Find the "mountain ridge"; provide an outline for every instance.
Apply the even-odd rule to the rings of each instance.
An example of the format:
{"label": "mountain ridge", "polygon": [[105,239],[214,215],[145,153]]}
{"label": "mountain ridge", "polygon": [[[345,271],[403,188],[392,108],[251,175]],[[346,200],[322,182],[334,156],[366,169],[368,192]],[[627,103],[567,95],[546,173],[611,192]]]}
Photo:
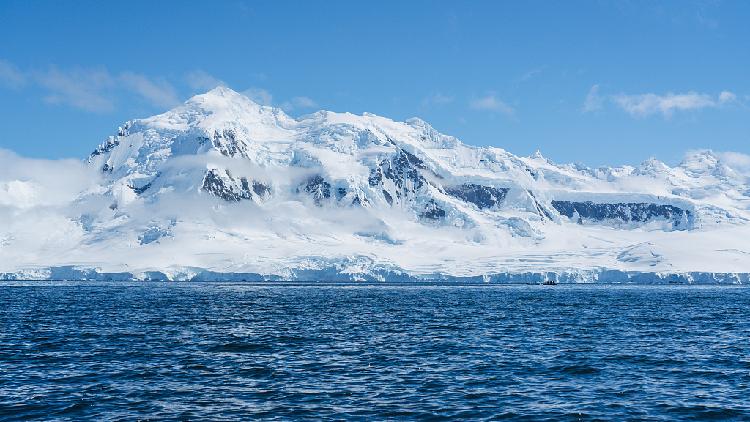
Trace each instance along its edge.
{"label": "mountain ridge", "polygon": [[53,274],[44,268],[70,268],[82,274],[129,274],[133,278],[148,278],[146,274],[162,274],[167,278],[190,278],[202,274],[252,274],[270,279],[331,278],[371,279],[488,278],[505,274],[546,274],[530,277],[599,280],[601,274],[651,275],[661,281],[674,274],[694,274],[684,280],[714,280],[700,274],[727,273],[726,280],[739,280],[750,271],[750,247],[741,237],[750,233],[750,175],[708,150],[692,152],[675,168],[652,158],[637,166],[590,168],[573,164],[557,164],[538,153],[520,158],[498,147],[472,147],[441,133],[419,118],[398,122],[368,113],[361,115],[320,111],[293,119],[278,108],[263,106],[226,87],[218,87],[160,115],[128,121],[91,153],[86,164],[98,173],[101,182],[79,195],[59,213],[66,216],[70,239],[54,244],[38,244],[32,253],[13,253],[10,240],[2,249],[9,252],[0,261],[0,271],[9,279],[15,274]]}

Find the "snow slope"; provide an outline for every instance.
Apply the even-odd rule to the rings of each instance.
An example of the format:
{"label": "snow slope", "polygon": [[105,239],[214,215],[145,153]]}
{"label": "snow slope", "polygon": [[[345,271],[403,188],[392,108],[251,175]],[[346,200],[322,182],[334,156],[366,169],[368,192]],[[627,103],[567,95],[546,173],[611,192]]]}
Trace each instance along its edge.
{"label": "snow slope", "polygon": [[556,164],[538,154],[521,158],[499,148],[467,146],[416,118],[401,123],[370,114],[359,115],[322,111],[294,119],[279,109],[259,105],[229,88],[219,87],[163,114],[128,122],[92,152],[82,172],[87,175],[79,190],[63,195],[35,176],[0,175],[0,211],[6,223],[0,226],[0,272],[3,278],[268,279],[307,280],[394,280],[453,279],[495,281],[540,281],[747,282],[750,271],[750,171],[710,151],[691,152],[677,168],[652,159],[636,167],[596,168]]}

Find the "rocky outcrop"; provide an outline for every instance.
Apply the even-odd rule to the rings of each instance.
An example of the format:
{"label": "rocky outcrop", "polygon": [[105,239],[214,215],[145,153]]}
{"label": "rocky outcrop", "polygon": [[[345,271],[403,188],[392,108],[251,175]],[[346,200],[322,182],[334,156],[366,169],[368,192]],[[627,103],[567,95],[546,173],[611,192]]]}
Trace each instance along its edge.
{"label": "rocky outcrop", "polygon": [[591,201],[580,202],[553,200],[552,205],[560,214],[571,219],[580,224],[587,222],[594,222],[617,221],[624,223],[646,223],[656,220],[662,220],[672,223],[673,228],[683,230],[689,229],[693,221],[693,216],[692,212],[673,205],[646,203],[595,203]]}
{"label": "rocky outcrop", "polygon": [[509,190],[508,188],[498,188],[467,183],[461,185],[444,188],[447,194],[473,204],[480,209],[496,208],[500,205],[506,196]]}
{"label": "rocky outcrop", "polygon": [[315,175],[306,180],[301,189],[309,195],[317,206],[321,206],[323,202],[331,197],[331,184],[328,182],[320,175]]}

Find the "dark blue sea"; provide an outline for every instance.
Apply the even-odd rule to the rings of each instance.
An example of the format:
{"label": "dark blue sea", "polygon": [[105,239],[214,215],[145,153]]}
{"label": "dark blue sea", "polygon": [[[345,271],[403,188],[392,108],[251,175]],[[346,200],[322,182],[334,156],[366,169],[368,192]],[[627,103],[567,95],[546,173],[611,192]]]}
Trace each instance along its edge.
{"label": "dark blue sea", "polygon": [[321,285],[209,283],[127,283],[5,282],[0,285],[0,420],[113,420],[382,419],[659,420],[750,420],[750,289],[741,287],[639,286],[531,286]]}

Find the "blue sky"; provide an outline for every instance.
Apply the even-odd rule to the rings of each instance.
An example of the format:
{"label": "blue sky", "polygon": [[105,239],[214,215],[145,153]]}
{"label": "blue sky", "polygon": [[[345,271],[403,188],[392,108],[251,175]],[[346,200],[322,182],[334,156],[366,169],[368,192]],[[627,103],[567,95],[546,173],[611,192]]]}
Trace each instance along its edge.
{"label": "blue sky", "polygon": [[0,147],[31,157],[84,157],[125,120],[156,114],[221,81],[236,90],[299,115],[319,109],[360,113],[367,111],[399,120],[417,116],[469,144],[498,146],[523,156],[539,149],[555,161],[589,164],[635,164],[652,156],[675,164],[686,150],[699,148],[750,153],[750,1],[569,1],[465,2],[417,1],[399,2],[301,1],[297,2],[205,1],[51,2],[2,0],[0,12]]}

